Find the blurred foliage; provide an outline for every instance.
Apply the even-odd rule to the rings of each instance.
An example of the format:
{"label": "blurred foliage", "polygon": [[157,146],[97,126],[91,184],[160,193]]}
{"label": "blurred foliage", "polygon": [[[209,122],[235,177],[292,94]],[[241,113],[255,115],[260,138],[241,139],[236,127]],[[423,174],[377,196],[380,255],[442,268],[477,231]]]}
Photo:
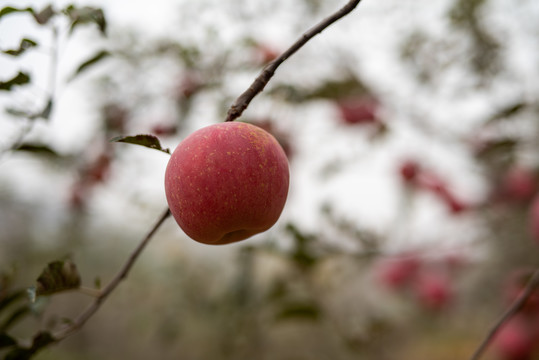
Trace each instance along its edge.
{"label": "blurred foliage", "polygon": [[[0,260],[20,265],[18,281],[13,274],[0,275],[0,355],[5,359],[150,359],[269,359],[460,359],[469,357],[493,321],[514,298],[514,293],[507,294],[506,284],[516,271],[539,266],[536,245],[529,233],[529,209],[539,186],[539,133],[536,94],[492,106],[491,112],[466,134],[458,137],[458,151],[466,152],[487,184],[487,195],[476,202],[466,202],[443,174],[444,164],[436,166],[411,158],[412,167],[394,164],[404,202],[393,229],[372,229],[345,216],[329,202],[320,209],[323,230],[316,233],[304,230],[301,225],[289,221],[263,237],[260,243],[241,245],[218,254],[219,260],[190,253],[187,247],[165,249],[159,256],[139,263],[132,275],[81,333],[53,348],[53,332],[79,314],[85,302],[78,297],[83,282],[77,268],[96,277],[96,289],[126,259],[126,247],[133,247],[133,236],[124,227],[116,232],[92,223],[95,198],[129,190],[112,186],[116,170],[126,161],[127,148],[110,142],[135,144],[169,153],[162,144],[178,142],[196,126],[201,113],[220,118],[237,94],[237,88],[279,54],[254,33],[245,34],[236,44],[223,44],[222,34],[211,28],[196,38],[183,37],[141,38],[136,32],[118,34],[73,68],[70,79],[103,68],[93,92],[97,99],[96,132],[84,145],[67,154],[56,147],[53,139],[38,142],[24,136],[11,147],[14,155],[48,159],[43,171],[67,174],[66,195],[62,200],[63,216],[58,230],[52,234],[32,227],[33,221],[47,215],[45,210],[21,202],[9,187],[0,188],[0,219],[2,250]],[[433,34],[417,27],[401,35],[400,55],[405,66],[417,80],[417,87],[431,91],[439,86],[440,78],[455,68],[464,66],[471,77],[486,88],[504,70],[503,41],[486,24],[487,0],[455,0],[445,16],[455,31]],[[327,78],[313,76],[303,83],[292,75],[274,79],[259,99],[271,109],[283,108],[285,113],[312,105],[330,105],[336,110],[332,120],[346,133],[371,140],[369,152],[381,147],[402,124],[392,122],[391,99],[370,80],[338,58],[335,74]],[[450,252],[428,247],[393,251],[390,243],[406,231],[406,221],[414,210],[414,202],[425,198],[442,205],[448,220],[462,219],[481,229],[476,245]],[[11,14],[29,14],[39,25],[50,25],[58,16],[67,21],[63,29],[70,37],[78,26],[91,25],[102,35],[107,35],[108,23],[103,9],[71,5],[59,10],[50,5],[42,9],[5,7],[0,10],[0,21]],[[253,111],[247,119],[273,133],[285,149],[292,165],[304,158],[294,128],[273,116],[260,116]],[[12,106],[6,113],[33,124],[50,118],[58,97],[51,88],[34,110]],[[359,161],[353,152],[349,160],[329,158],[320,171],[320,183],[329,180]],[[0,90],[14,93],[17,86],[32,87],[33,76],[21,70],[16,76],[0,81]],[[38,50],[42,44],[24,37],[16,49],[1,50],[5,56],[17,56]],[[318,18],[326,7],[322,0],[304,0],[305,22]],[[77,254],[77,266],[71,260],[49,261],[68,250]],[[136,208],[136,198],[125,195],[130,208],[147,209],[147,204]],[[446,129],[427,133],[442,140]],[[343,107],[343,100],[355,102],[347,114]],[[501,354],[494,348],[485,358],[497,359]],[[97,241],[100,229],[107,236],[105,243]],[[539,319],[533,307],[526,319]],[[509,287],[522,289],[521,277]],[[55,239],[45,247],[40,241]]]}

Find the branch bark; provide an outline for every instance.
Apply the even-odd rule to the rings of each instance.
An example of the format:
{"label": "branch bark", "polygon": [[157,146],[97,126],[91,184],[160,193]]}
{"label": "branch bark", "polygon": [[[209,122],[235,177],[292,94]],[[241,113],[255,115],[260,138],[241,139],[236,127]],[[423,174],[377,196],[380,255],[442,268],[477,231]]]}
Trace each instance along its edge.
{"label": "branch bark", "polygon": [[127,261],[113,278],[98,294],[90,305],[71,323],[54,335],[55,342],[61,341],[82,327],[86,322],[90,318],[95,314],[105,300],[127,276],[136,261],[145,247],[162,224],[171,214],[170,210],[167,208],[154,225],[131,254]]}
{"label": "branch bark", "polygon": [[255,96],[262,92],[264,88],[272,77],[279,66],[287,59],[303,46],[311,39],[335,22],[351,12],[362,0],[351,0],[342,8],[332,15],[326,18],[303,34],[295,43],[277,58],[268,64],[245,92],[240,95],[228,111],[225,122],[233,121],[241,116],[243,112],[248,106]]}
{"label": "branch bark", "polygon": [[533,293],[535,289],[539,287],[539,268],[533,274],[525,289],[522,293],[498,320],[494,325],[489,331],[472,356],[469,360],[479,360],[482,355],[486,350],[488,346],[498,331],[502,328],[504,324],[516,314],[524,305]]}

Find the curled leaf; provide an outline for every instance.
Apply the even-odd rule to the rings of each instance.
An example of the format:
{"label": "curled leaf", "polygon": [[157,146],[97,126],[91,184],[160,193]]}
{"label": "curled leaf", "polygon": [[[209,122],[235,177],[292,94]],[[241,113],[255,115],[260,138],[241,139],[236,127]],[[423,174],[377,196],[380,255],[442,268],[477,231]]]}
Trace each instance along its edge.
{"label": "curled leaf", "polygon": [[35,19],[38,24],[43,25],[47,23],[56,13],[52,6],[53,5],[49,5],[39,12],[37,13],[33,13]]}
{"label": "curled leaf", "polygon": [[0,90],[9,91],[10,91],[13,86],[26,84],[30,82],[30,75],[26,73],[22,72],[17,72],[19,73],[12,78],[6,81],[0,81]]}
{"label": "curled leaf", "polygon": [[64,11],[64,12],[70,19],[72,21],[70,29],[70,34],[74,31],[76,27],[83,24],[94,23],[97,25],[101,33],[105,36],[106,32],[107,24],[103,10],[99,8],[89,7],[87,6],[79,8],[73,5],[69,5]]}
{"label": "curled leaf", "polygon": [[38,45],[36,41],[30,40],[32,39],[23,38],[20,43],[18,48],[16,49],[3,50],[2,52],[5,54],[13,56],[19,56],[25,52],[27,50]]}
{"label": "curled leaf", "polygon": [[48,264],[39,277],[38,276],[36,287],[36,296],[45,295],[50,295],[59,292],[74,289],[80,287],[81,279],[75,264],[69,260],[63,261],[54,261]]}
{"label": "curled leaf", "polygon": [[21,12],[28,12],[32,14],[34,14],[34,12],[33,8],[29,7],[25,8],[16,8],[9,6],[5,7],[0,10],[0,19],[4,16],[14,13]]}
{"label": "curled leaf", "polygon": [[170,155],[170,149],[162,147],[159,140],[156,136],[147,134],[140,134],[133,136],[119,136],[114,138],[109,141],[114,142],[120,142],[138,145],[146,147],[164,152]]}
{"label": "curled leaf", "polygon": [[71,79],[75,78],[78,75],[86,70],[93,65],[97,63],[103,59],[111,55],[110,54],[109,52],[105,50],[101,50],[96,54],[85,61],[80,65],[72,76]]}

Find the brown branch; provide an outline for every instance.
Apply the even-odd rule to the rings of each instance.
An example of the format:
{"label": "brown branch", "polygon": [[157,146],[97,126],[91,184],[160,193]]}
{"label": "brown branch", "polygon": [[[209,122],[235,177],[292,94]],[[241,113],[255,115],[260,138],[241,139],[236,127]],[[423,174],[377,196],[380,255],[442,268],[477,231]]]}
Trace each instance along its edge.
{"label": "brown branch", "polygon": [[511,318],[521,309],[537,287],[539,286],[539,268],[533,274],[525,289],[522,293],[513,303],[499,319],[489,331],[486,336],[483,340],[470,359],[471,360],[478,360],[487,348],[496,334],[510,318]]}
{"label": "brown branch", "polygon": [[349,13],[359,4],[361,0],[351,0],[343,7],[338,11],[325,19],[307,31],[288,49],[277,58],[268,64],[245,92],[240,95],[228,111],[225,122],[233,121],[242,115],[243,111],[247,108],[252,99],[262,91],[280,65],[315,36],[320,33],[332,24]]}
{"label": "brown branch", "polygon": [[87,320],[93,316],[100,307],[106,298],[112,293],[122,280],[126,278],[135,262],[152,237],[162,224],[171,214],[170,210],[169,211],[168,207],[151,229],[131,254],[127,261],[115,276],[98,294],[90,305],[71,323],[65,328],[54,335],[54,338],[57,342],[62,340],[78,330],[85,324]]}

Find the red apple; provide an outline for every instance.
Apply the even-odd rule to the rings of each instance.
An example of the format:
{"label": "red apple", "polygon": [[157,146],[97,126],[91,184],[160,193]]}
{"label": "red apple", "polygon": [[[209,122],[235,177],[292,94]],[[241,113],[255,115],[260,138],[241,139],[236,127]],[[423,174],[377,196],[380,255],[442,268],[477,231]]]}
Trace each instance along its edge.
{"label": "red apple", "polygon": [[495,336],[493,342],[494,347],[504,360],[525,360],[529,358],[533,350],[533,341],[530,332],[522,318],[518,317],[514,317],[504,324]]}
{"label": "red apple", "polygon": [[207,244],[225,244],[239,241],[269,229],[278,219],[283,209],[287,197],[289,182],[289,171],[287,158],[282,148],[272,135],[258,127],[250,124],[238,122],[227,122],[208,126],[196,131],[183,140],[173,153],[166,168],[165,179],[165,191],[170,210],[179,225],[189,237],[199,242]]}
{"label": "red apple", "polygon": [[248,122],[254,125],[259,127],[273,135],[279,143],[287,156],[290,160],[292,156],[292,147],[290,139],[289,134],[279,130],[273,124],[272,120],[268,118],[263,118],[259,119],[256,119]]}

